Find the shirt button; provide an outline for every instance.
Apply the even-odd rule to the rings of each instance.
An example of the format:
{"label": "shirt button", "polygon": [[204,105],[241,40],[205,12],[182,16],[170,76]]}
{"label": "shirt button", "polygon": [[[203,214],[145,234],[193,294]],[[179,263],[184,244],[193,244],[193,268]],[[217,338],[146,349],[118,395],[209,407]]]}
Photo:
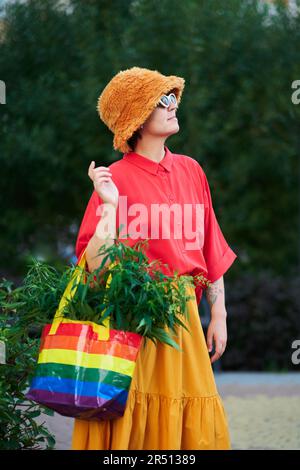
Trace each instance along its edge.
{"label": "shirt button", "polygon": [[169,196],[169,200],[172,201],[174,200],[174,197],[171,193]]}

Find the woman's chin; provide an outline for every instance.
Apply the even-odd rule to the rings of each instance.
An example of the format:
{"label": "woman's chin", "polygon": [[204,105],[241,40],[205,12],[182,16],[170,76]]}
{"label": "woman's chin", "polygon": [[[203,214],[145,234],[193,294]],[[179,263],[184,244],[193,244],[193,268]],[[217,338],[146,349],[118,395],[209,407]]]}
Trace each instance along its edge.
{"label": "woman's chin", "polygon": [[171,129],[178,129],[179,127],[179,125],[177,119],[172,119],[168,121],[168,128]]}
{"label": "woman's chin", "polygon": [[170,131],[170,134],[173,134],[178,132],[179,130],[179,126],[177,122],[175,122],[177,123],[173,125]]}

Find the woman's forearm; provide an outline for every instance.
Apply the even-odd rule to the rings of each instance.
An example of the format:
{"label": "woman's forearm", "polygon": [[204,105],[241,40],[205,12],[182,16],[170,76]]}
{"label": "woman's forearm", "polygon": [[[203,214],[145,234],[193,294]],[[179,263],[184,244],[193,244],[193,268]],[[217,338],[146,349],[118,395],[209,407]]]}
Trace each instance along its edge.
{"label": "woman's forearm", "polygon": [[221,316],[226,318],[227,315],[225,305],[225,295],[224,280],[222,276],[209,286],[206,290],[206,297],[210,307],[211,311],[211,316]]}
{"label": "woman's forearm", "polygon": [[[99,267],[105,255],[99,255],[98,252],[101,247],[106,244],[107,248],[115,243],[116,235],[116,214],[117,208],[111,204],[103,204],[103,213],[99,222],[98,223],[94,234],[89,241],[86,251],[86,259],[89,271],[91,272]],[[105,264],[103,268],[112,262],[108,259]]]}

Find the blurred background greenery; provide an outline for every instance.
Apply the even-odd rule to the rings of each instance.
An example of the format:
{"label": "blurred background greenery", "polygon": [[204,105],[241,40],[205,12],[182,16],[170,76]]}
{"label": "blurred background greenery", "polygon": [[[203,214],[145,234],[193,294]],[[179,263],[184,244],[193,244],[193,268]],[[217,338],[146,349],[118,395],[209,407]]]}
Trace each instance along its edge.
{"label": "blurred background greenery", "polygon": [[171,151],[188,155],[199,161],[208,177],[216,214],[225,237],[239,257],[224,277],[228,318],[228,346],[222,360],[222,368],[234,370],[296,370],[291,361],[291,342],[300,336],[300,158],[300,105],[292,102],[292,82],[300,78],[300,2],[272,2],[248,0],[181,0],[30,0],[21,2],[2,2],[0,21],[0,79],[6,83],[6,104],[0,106],[1,227],[0,248],[1,277],[18,281],[24,276],[32,255],[60,267],[76,260],[74,252],[77,232],[93,187],[86,173],[90,162],[107,165],[123,156],[112,148],[112,134],[100,120],[96,111],[97,98],[106,84],[118,71],[135,65],[158,70],[162,73],[182,76],[187,80],[178,113],[180,131],[165,142]]}

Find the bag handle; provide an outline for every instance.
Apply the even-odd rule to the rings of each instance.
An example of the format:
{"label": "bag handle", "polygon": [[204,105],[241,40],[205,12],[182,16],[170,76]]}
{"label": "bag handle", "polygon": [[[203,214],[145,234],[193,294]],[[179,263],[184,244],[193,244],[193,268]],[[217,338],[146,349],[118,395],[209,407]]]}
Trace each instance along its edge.
{"label": "bag handle", "polygon": [[[72,299],[75,294],[77,287],[82,276],[82,269],[84,269],[86,264],[86,259],[85,255],[87,247],[87,245],[84,250],[69,282],[60,301],[59,305],[54,316],[52,324],[48,334],[51,335],[55,335],[60,324],[60,323],[64,321],[70,323],[74,322],[76,323],[79,321],[69,320],[64,320],[63,309],[67,305],[68,301]],[[104,320],[103,325],[99,325],[93,322],[89,321],[83,321],[79,323],[91,325],[94,331],[98,333],[98,340],[108,340],[109,338],[110,320],[109,316]],[[112,276],[109,274],[106,284],[106,288],[108,288],[110,284]],[[109,266],[110,268],[116,264],[116,262],[112,262]],[[73,287],[76,281],[76,286],[74,289]]]}

